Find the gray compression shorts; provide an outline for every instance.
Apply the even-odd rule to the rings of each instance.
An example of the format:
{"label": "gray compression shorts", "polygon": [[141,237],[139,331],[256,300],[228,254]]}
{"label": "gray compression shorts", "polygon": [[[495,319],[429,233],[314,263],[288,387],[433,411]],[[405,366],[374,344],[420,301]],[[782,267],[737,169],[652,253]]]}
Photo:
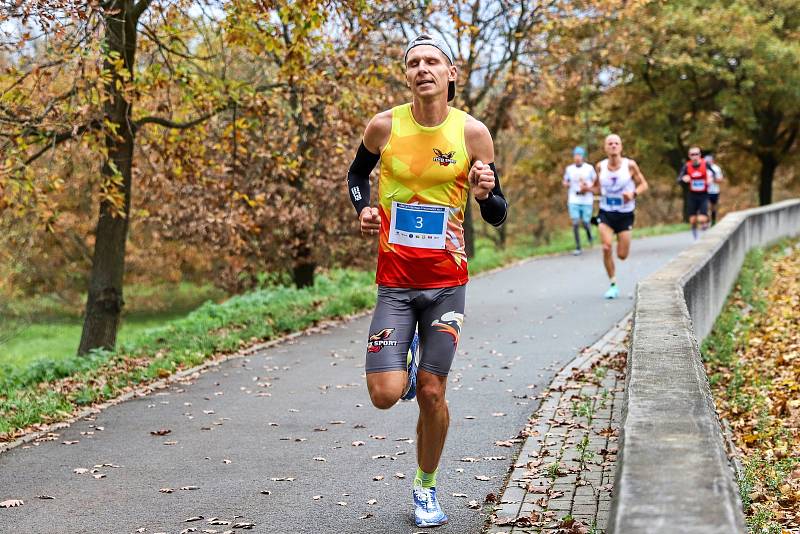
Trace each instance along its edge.
{"label": "gray compression shorts", "polygon": [[413,289],[379,286],[376,305],[369,332],[366,356],[366,373],[407,370],[407,354],[416,328],[420,339],[420,361],[419,368],[436,375],[447,376],[456,352],[464,317],[466,285],[452,287],[429,289]]}

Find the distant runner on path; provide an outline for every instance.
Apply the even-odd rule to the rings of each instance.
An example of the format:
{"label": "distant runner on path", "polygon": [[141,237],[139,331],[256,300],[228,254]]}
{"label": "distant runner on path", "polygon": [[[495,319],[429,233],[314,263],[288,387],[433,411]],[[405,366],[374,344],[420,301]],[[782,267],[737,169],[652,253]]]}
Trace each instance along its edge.
{"label": "distant runner on path", "polygon": [[605,138],[604,148],[608,157],[597,164],[597,177],[589,190],[601,195],[598,218],[600,235],[603,249],[603,260],[610,282],[610,286],[603,296],[607,299],[613,299],[619,297],[613,254],[613,236],[617,235],[617,257],[624,261],[629,255],[636,203],[635,198],[648,189],[648,185],[636,162],[622,156],[622,140],[617,134],[611,134]]}
{"label": "distant runner on path", "polygon": [[714,176],[712,181],[709,185],[708,192],[711,215],[711,224],[712,226],[716,224],[720,193],[721,189],[720,184],[723,179],[723,173],[720,167],[715,162],[713,154],[708,153],[705,158],[707,164],[713,172]]}
{"label": "distant runner on path", "polygon": [[594,196],[591,191],[587,190],[595,180],[596,174],[594,167],[584,161],[585,151],[584,147],[578,146],[573,151],[574,162],[566,168],[563,178],[563,185],[568,188],[568,210],[571,221],[576,247],[573,254],[579,256],[582,252],[580,237],[580,225],[582,225],[586,233],[589,247],[593,245],[593,238],[591,232],[590,221],[592,216]]}
{"label": "distant runner on path", "polygon": [[[447,378],[461,333],[464,318],[465,290],[468,277],[463,225],[464,212],[470,195],[477,199],[483,219],[497,227],[506,220],[507,207],[494,163],[493,141],[486,126],[463,111],[447,106],[454,96],[457,71],[449,48],[442,42],[423,34],[410,41],[404,55],[406,78],[413,100],[372,117],[348,174],[349,195],[359,217],[362,236],[378,236],[378,299],[371,323],[366,353],[367,384],[372,403],[380,409],[389,409],[401,399],[417,398],[420,413],[417,428],[417,451],[418,467],[412,488],[415,522],[418,527],[438,526],[448,522],[436,496],[436,476],[449,425],[449,413],[445,398]],[[369,175],[380,159],[378,207],[371,207]],[[407,358],[416,327],[419,333],[420,347],[415,357]]]}
{"label": "distant runner on path", "polygon": [[702,157],[701,148],[694,146],[689,149],[689,160],[681,168],[678,174],[678,183],[682,182],[688,185],[688,213],[693,237],[696,241],[699,237],[698,228],[705,231],[708,223],[709,185],[714,181],[714,172]]}

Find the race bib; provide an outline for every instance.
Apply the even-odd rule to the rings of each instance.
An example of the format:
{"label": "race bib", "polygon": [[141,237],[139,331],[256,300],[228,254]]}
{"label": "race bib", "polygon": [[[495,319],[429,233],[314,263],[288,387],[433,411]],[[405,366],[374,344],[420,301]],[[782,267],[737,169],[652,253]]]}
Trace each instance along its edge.
{"label": "race bib", "polygon": [[706,180],[704,179],[693,179],[692,178],[690,188],[691,186],[691,190],[697,192],[697,191],[701,192],[705,190],[706,188]]}
{"label": "race bib", "polygon": [[618,195],[607,195],[605,199],[606,204],[611,207],[615,207],[622,206],[624,202],[622,196]]}
{"label": "race bib", "polygon": [[411,204],[392,202],[392,208],[389,235],[389,243],[403,245],[417,248],[434,249],[445,249],[448,208],[443,206],[420,204]]}

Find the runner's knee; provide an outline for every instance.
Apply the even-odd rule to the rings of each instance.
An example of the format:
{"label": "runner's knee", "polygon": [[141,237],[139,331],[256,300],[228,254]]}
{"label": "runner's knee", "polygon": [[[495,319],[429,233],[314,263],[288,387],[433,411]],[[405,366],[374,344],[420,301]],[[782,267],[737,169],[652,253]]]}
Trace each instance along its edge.
{"label": "runner's knee", "polygon": [[439,384],[433,383],[426,384],[418,384],[417,395],[419,406],[424,410],[431,410],[444,403],[444,389]]}
{"label": "runner's knee", "polygon": [[604,255],[611,255],[612,253],[612,245],[613,244],[604,242],[602,245],[602,247]]}
{"label": "runner's knee", "polygon": [[403,392],[397,393],[390,388],[378,386],[374,386],[370,388],[369,392],[372,403],[376,408],[383,409],[388,409],[395,405],[398,401]]}
{"label": "runner's knee", "polygon": [[628,257],[629,253],[629,251],[620,251],[618,248],[617,255],[620,260],[624,260]]}

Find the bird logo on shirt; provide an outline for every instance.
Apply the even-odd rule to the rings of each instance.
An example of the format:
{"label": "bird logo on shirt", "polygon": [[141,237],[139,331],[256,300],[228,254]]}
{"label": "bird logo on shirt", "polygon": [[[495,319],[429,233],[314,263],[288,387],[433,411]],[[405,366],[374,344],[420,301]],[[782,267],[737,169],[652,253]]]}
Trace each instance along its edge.
{"label": "bird logo on shirt", "polygon": [[433,150],[436,155],[433,159],[433,161],[438,163],[442,166],[447,166],[451,164],[455,165],[458,162],[454,159],[455,151],[448,152],[446,153],[437,148],[433,148]]}

